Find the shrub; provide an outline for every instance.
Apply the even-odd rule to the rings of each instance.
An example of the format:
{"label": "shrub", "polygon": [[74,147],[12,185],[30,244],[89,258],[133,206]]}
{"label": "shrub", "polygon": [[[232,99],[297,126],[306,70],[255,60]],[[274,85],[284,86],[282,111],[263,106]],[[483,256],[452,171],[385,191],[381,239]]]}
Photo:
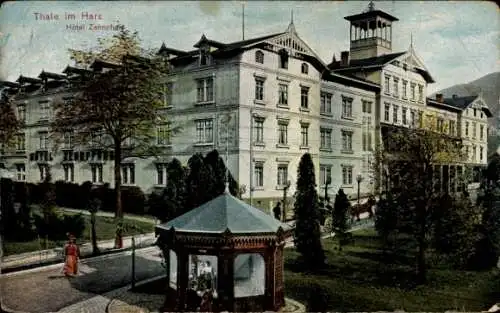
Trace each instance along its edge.
{"label": "shrub", "polygon": [[42,237],[47,236],[49,240],[57,241],[58,240],[65,240],[67,237],[66,233],[71,233],[77,237],[81,237],[85,229],[85,222],[84,218],[82,214],[74,215],[62,215],[54,213],[50,213],[44,217],[38,214],[35,215],[34,220],[38,233]]}
{"label": "shrub", "polygon": [[145,195],[139,187],[131,186],[125,186],[127,187],[122,187],[121,191],[121,195],[123,210],[123,212],[137,214],[141,215],[145,213],[145,200],[146,202]]}
{"label": "shrub", "polygon": [[58,206],[62,207],[66,207],[82,209],[81,202],[81,192],[79,184],[70,183],[62,181],[58,181],[55,183],[56,197],[56,202]]}
{"label": "shrub", "polygon": [[318,284],[314,284],[310,289],[310,291],[307,303],[307,311],[312,312],[327,312],[330,299],[330,295],[327,289]]}

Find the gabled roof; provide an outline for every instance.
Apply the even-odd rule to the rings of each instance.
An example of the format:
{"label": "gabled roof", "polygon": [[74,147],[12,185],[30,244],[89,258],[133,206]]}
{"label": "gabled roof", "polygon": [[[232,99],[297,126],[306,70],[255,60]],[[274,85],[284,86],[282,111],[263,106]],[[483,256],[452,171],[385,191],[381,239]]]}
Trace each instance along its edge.
{"label": "gabled roof", "polygon": [[383,66],[397,58],[405,54],[407,52],[400,52],[396,53],[393,53],[370,58],[351,60],[347,67],[341,67],[341,61],[332,62],[327,66],[331,69],[335,71],[351,71],[355,69],[371,67],[369,68],[378,68]]}
{"label": "gabled roof", "polygon": [[82,68],[73,67],[68,65],[62,72],[66,74],[78,74],[91,73],[91,71],[86,69]]}
{"label": "gabled roof", "polygon": [[271,216],[258,209],[253,207],[234,197],[227,191],[225,193],[206,203],[166,223],[156,226],[157,228],[165,230],[173,229],[180,232],[221,234],[228,231],[234,234],[247,234],[276,233],[279,229],[288,230],[291,228],[286,224],[282,223]]}
{"label": "gabled roof", "polygon": [[21,84],[26,83],[34,84],[38,84],[42,83],[42,80],[38,78],[27,77],[22,75],[20,75],[18,79],[15,81]]}
{"label": "gabled roof", "polygon": [[61,74],[54,73],[50,72],[43,71],[39,74],[38,78],[44,79],[46,78],[59,80],[68,78],[65,75]]}
{"label": "gabled roof", "polygon": [[97,59],[93,61],[93,62],[90,66],[90,68],[96,69],[101,68],[116,68],[120,66],[119,64],[111,62],[98,59]]}
{"label": "gabled roof", "polygon": [[[467,108],[475,101],[479,98],[479,95],[475,95],[473,96],[469,96],[459,97],[457,96],[449,98],[445,98],[443,99],[443,103],[461,110],[465,110]],[[493,116],[491,112],[488,107],[482,107],[482,111],[485,112],[485,113],[487,117],[491,117]]]}

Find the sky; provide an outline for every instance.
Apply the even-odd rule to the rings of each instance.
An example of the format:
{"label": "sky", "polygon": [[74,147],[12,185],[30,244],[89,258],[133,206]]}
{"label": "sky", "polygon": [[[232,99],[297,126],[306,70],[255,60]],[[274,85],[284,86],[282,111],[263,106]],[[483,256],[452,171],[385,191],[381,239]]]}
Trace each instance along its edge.
{"label": "sky", "polygon": [[[209,39],[225,42],[242,40],[242,14],[244,5],[245,19],[245,39],[284,31],[290,22],[292,10],[295,27],[299,35],[326,63],[330,63],[334,53],[339,60],[340,52],[349,49],[349,25],[344,16],[360,13],[368,8],[368,1],[157,1],[107,1],[103,2],[93,1],[24,1],[20,2],[3,2],[0,11],[0,79],[14,81],[21,75],[36,77],[42,70],[59,73],[68,65],[73,65],[69,59],[68,48],[83,49],[95,46],[99,37],[107,37],[113,34],[112,30],[93,31],[88,29],[91,24],[114,25],[121,23],[131,30],[137,30],[145,48],[160,48],[163,41],[169,47],[182,50],[192,50],[194,45],[204,33]],[[455,84],[468,82],[500,70],[499,48],[500,38],[500,12],[494,2],[469,1],[375,1],[375,7],[397,17],[399,21],[393,23],[393,52],[407,51],[412,37],[414,48],[436,81],[428,87],[429,94]],[[68,30],[66,25],[85,24],[87,29],[79,31]],[[58,15],[59,19],[42,19],[36,13]],[[65,13],[75,14],[76,20],[65,20]],[[83,15],[97,17],[101,20],[86,20]]]}

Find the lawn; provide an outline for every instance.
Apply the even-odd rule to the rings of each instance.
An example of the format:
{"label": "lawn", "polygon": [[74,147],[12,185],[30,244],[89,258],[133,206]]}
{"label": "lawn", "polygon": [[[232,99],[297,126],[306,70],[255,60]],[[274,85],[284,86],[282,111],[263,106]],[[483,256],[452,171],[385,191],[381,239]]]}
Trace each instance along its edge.
{"label": "lawn", "polygon": [[286,296],[297,300],[305,304],[312,303],[318,307],[309,307],[308,311],[326,310],[331,311],[392,311],[396,310],[415,311],[444,311],[448,310],[471,311],[484,311],[497,302],[500,296],[500,274],[498,270],[483,272],[460,271],[445,269],[430,269],[428,275],[428,284],[412,289],[413,275],[412,259],[383,259],[378,238],[374,230],[365,230],[354,234],[354,243],[348,246],[340,253],[335,249],[336,245],[333,239],[327,239],[323,241],[328,260],[328,267],[319,273],[313,274],[300,272],[296,263],[297,251],[288,248],[285,254],[285,280]]}
{"label": "lawn", "polygon": [[[32,241],[24,242],[4,242],[4,255],[9,255],[40,250],[40,243],[41,245],[41,249],[45,249],[45,242],[42,237],[41,243],[36,239]],[[113,239],[115,235],[115,226],[114,219],[110,217],[106,217],[96,216],[96,231],[98,240],[106,240]],[[124,230],[123,235],[128,236],[154,232],[154,224],[125,218],[124,221]],[[82,243],[89,242],[91,239],[90,215],[83,215],[85,222],[85,230],[81,238],[77,238],[78,243]],[[57,242],[49,241],[47,247],[48,248],[61,247],[64,243],[64,241]],[[68,214],[75,214],[73,213],[65,213]]]}

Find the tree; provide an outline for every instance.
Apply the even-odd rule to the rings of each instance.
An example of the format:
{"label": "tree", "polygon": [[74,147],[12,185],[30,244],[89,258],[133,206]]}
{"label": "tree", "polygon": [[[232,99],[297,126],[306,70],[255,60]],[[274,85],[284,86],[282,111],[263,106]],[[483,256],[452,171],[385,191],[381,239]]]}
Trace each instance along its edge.
{"label": "tree", "polygon": [[10,147],[14,142],[17,133],[20,127],[20,123],[15,114],[11,101],[9,97],[2,92],[0,95],[0,150],[2,147]]}
{"label": "tree", "polygon": [[345,236],[348,229],[348,211],[351,206],[346,194],[344,193],[343,189],[339,189],[339,190],[336,196],[334,205],[332,213],[332,227],[336,237],[338,238],[339,250],[342,251],[342,247],[345,241]]}
{"label": "tree", "polygon": [[[432,228],[432,220],[434,204],[436,200],[433,170],[434,165],[458,163],[463,159],[461,142],[457,138],[445,135],[447,131],[447,127],[439,117],[428,114],[421,121],[423,127],[411,129],[393,126],[382,128],[383,138],[383,147],[377,147],[376,156],[377,171],[380,177],[384,176],[389,179],[383,184],[378,183],[377,186],[385,185],[386,191],[393,193],[397,204],[401,230],[411,234],[408,240],[414,240],[417,250],[415,271],[416,275],[416,282],[420,284],[425,282],[427,276],[426,253]],[[390,191],[389,184],[393,187]]]}
{"label": "tree", "polygon": [[52,182],[52,178],[50,168],[47,167],[47,171],[43,181],[40,186],[40,190],[42,195],[42,200],[40,204],[40,208],[42,213],[44,224],[43,229],[43,234],[45,237],[45,242],[46,250],[48,247],[49,226],[50,227],[51,221],[53,221],[55,216],[56,200],[56,196],[55,187]]}
{"label": "tree", "polygon": [[214,174],[211,167],[204,162],[203,154],[197,153],[192,156],[188,161],[188,174],[186,177],[186,199],[184,207],[185,211],[184,213],[199,206],[204,203],[214,198],[213,195],[209,187],[215,183]]}
{"label": "tree", "polygon": [[228,173],[229,186],[230,192],[233,196],[239,196],[239,189],[238,184],[232,175],[227,169],[226,165],[224,161],[217,150],[214,149],[205,156],[204,161],[207,166],[211,167],[212,171],[214,175],[214,183],[210,188],[210,192],[212,199],[222,194],[225,189],[226,177]]}
{"label": "tree", "polygon": [[[66,136],[70,136],[75,145],[87,146],[91,149],[114,149],[114,171],[116,234],[115,247],[122,247],[123,214],[121,194],[121,164],[124,159],[131,157],[148,157],[159,155],[163,150],[156,143],[168,140],[170,136],[179,131],[179,127],[172,127],[167,120],[165,114],[160,111],[165,104],[160,95],[166,92],[164,80],[169,68],[166,60],[150,51],[140,49],[140,41],[137,32],[131,32],[122,26],[118,32],[110,38],[99,38],[97,48],[84,51],[70,49],[70,55],[77,65],[88,68],[92,65],[93,71],[88,71],[84,79],[71,81],[78,90],[70,101],[57,101],[54,106],[55,114],[52,130],[56,143],[61,142]],[[167,132],[157,132],[157,127],[166,127]]]}
{"label": "tree", "polygon": [[294,232],[294,241],[296,249],[301,255],[305,266],[310,270],[314,270],[322,267],[325,263],[325,256],[321,241],[321,234],[319,222],[320,218],[320,214],[318,202],[318,195],[316,189],[316,184],[314,166],[310,153],[306,153],[302,157],[299,164],[296,190],[294,206],[296,221]]}

